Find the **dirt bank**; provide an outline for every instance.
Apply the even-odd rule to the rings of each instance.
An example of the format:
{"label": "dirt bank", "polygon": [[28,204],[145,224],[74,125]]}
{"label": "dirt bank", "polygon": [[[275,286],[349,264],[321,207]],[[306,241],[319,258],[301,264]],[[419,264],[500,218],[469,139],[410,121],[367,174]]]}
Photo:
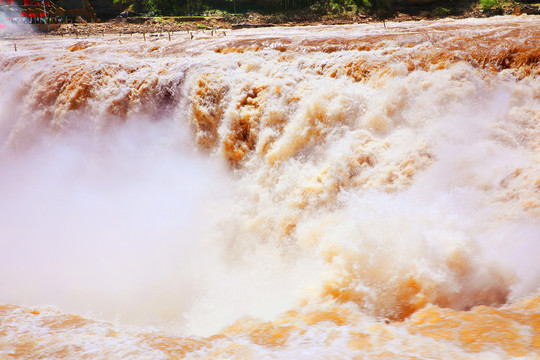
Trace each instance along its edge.
{"label": "dirt bank", "polygon": [[[359,14],[336,17],[323,16],[319,17],[298,13],[293,16],[279,17],[275,15],[263,15],[256,13],[250,13],[227,18],[223,17],[204,17],[200,16],[186,17],[166,17],[154,18],[148,17],[118,18],[105,22],[86,22],[82,21],[64,25],[49,33],[55,35],[83,35],[118,34],[125,35],[134,33],[161,34],[165,35],[171,32],[209,31],[223,29],[231,29],[270,26],[277,26],[332,25],[389,21],[433,20],[439,18],[431,12],[420,12],[413,14],[406,14],[397,12],[391,16],[385,18],[374,15],[370,16]],[[528,5],[507,5],[499,8],[486,11],[475,9],[467,10],[450,17],[455,18],[485,17],[497,15],[505,15],[540,14],[540,8]]]}

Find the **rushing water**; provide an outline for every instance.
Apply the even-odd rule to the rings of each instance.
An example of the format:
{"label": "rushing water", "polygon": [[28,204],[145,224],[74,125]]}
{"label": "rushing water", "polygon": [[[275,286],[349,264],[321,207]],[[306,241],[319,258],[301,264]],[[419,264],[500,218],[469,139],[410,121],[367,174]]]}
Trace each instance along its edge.
{"label": "rushing water", "polygon": [[207,33],[160,36],[49,37],[7,38],[0,42],[0,347],[1,359],[167,359],[171,358],[388,359],[536,359],[540,352],[540,17],[525,16],[470,20],[317,27],[274,28]]}

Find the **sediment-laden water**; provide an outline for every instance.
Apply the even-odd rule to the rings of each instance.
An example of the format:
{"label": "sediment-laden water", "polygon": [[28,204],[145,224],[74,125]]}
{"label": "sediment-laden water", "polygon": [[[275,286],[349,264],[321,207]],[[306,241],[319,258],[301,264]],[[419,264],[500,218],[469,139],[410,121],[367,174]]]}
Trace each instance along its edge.
{"label": "sediment-laden water", "polygon": [[4,359],[174,359],[178,358],[297,359],[537,359],[540,353],[540,17],[522,16],[482,19],[354,25],[255,29],[167,36],[32,37],[4,38],[0,43],[0,355]]}

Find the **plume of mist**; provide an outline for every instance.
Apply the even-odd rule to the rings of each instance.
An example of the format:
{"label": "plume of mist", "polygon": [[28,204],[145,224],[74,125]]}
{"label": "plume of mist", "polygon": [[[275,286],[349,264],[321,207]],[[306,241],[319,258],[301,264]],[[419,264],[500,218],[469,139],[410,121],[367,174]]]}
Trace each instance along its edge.
{"label": "plume of mist", "polygon": [[226,226],[216,227],[222,217],[226,218],[238,192],[233,180],[219,162],[206,159],[191,150],[192,144],[182,129],[172,125],[143,123],[138,125],[129,125],[96,141],[73,135],[41,145],[23,154],[4,154],[0,161],[0,197],[1,260],[0,265],[0,302],[27,305],[51,305],[66,311],[128,324],[154,325],[181,333],[210,334],[245,314],[269,318],[291,307],[302,282],[292,269],[298,268],[297,263],[282,262],[278,253],[264,250],[252,255],[239,255],[249,259],[250,273],[244,268],[231,268],[222,259],[222,253],[226,250],[220,242],[220,233],[230,231]]}
{"label": "plume of mist", "polygon": [[19,6],[15,5],[10,5],[8,10],[0,10],[0,37],[4,37],[7,35],[24,32],[30,32],[34,30],[31,24],[27,23],[26,18],[21,15],[22,10]]}

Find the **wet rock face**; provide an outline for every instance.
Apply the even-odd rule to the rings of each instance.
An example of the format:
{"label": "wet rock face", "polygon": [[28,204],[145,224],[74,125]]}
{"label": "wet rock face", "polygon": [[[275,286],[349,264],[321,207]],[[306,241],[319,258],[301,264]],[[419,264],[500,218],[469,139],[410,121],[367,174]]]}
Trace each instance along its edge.
{"label": "wet rock face", "polygon": [[527,5],[523,4],[521,5],[520,6],[520,13],[522,14],[535,15],[539,15],[540,13],[540,8],[539,6],[531,5]]}

